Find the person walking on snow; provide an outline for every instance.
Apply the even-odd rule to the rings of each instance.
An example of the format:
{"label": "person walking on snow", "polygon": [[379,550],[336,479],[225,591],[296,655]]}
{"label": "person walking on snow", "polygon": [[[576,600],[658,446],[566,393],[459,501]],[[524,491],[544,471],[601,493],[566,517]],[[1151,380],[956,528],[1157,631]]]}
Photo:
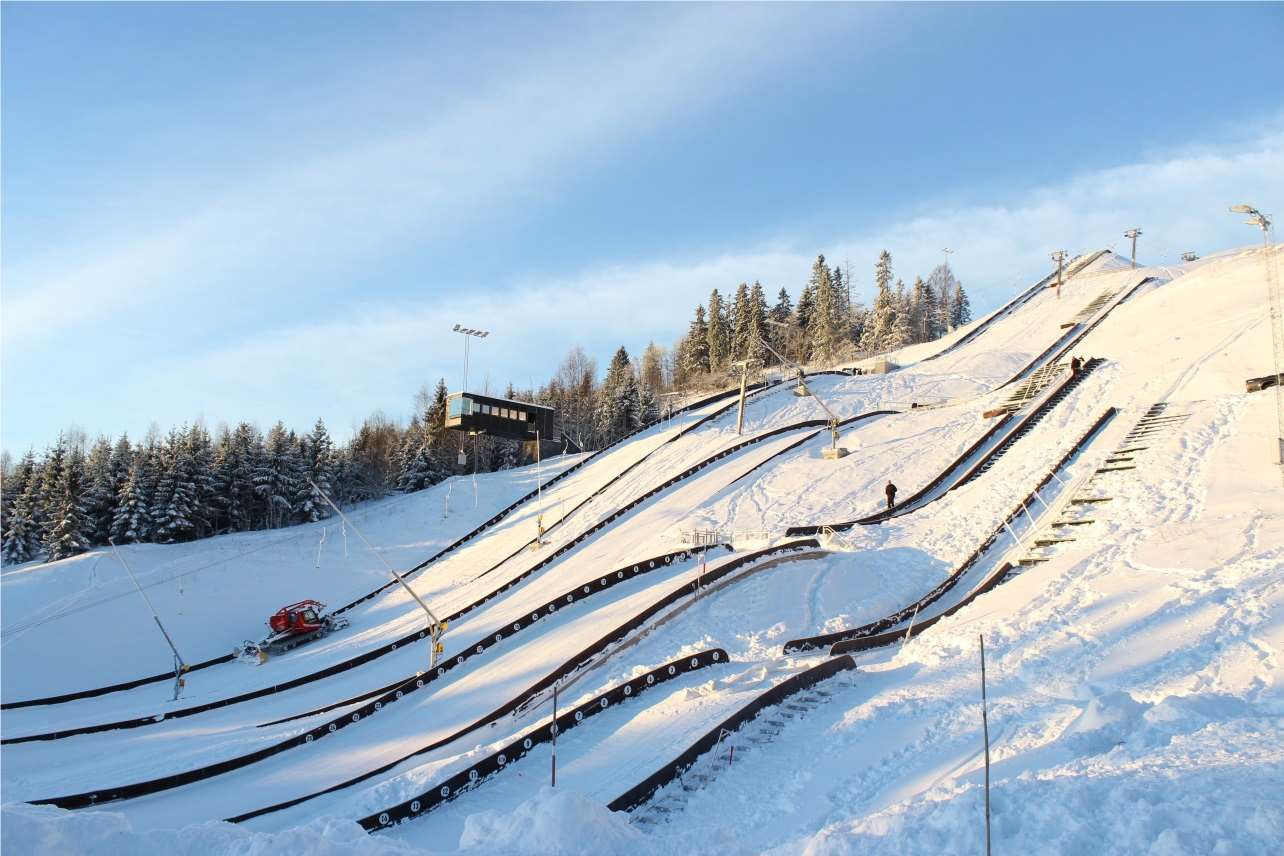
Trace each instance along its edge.
{"label": "person walking on snow", "polygon": [[889,510],[893,507],[895,499],[895,495],[897,491],[897,487],[889,480],[885,488],[885,492],[887,500],[887,507]]}
{"label": "person walking on snow", "polygon": [[1070,369],[1072,376],[1078,374],[1082,366],[1082,360],[1076,356],[1070,360]]}

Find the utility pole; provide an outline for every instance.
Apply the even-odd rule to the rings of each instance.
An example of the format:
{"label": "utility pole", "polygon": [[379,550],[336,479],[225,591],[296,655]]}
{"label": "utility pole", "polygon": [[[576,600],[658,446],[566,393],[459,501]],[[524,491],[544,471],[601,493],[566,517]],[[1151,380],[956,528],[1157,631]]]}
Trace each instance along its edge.
{"label": "utility pole", "polygon": [[1273,251],[1270,231],[1272,223],[1269,217],[1251,206],[1242,204],[1230,207],[1231,213],[1240,213],[1248,215],[1247,223],[1261,229],[1263,237],[1263,256],[1264,272],[1268,293],[1269,321],[1271,328],[1275,377],[1275,395],[1277,418],[1278,463],[1284,468],[1284,391],[1280,388],[1284,379],[1284,316],[1281,309],[1281,298],[1279,286],[1274,277],[1272,261]]}
{"label": "utility pole", "polygon": [[1142,233],[1141,227],[1132,227],[1124,233],[1124,236],[1131,239],[1131,258],[1132,268],[1136,269],[1136,245],[1137,239]]}
{"label": "utility pole", "polygon": [[741,435],[743,429],[744,413],[747,383],[747,376],[751,360],[747,359],[734,362],[732,365],[741,367],[741,379],[739,395],[739,400],[737,424],[737,435]]}
{"label": "utility pole", "polygon": [[1058,250],[1050,253],[1050,258],[1058,264],[1057,272],[1056,293],[1057,300],[1059,300],[1062,282],[1063,268],[1063,264],[1068,255],[1065,250]]}
{"label": "utility pole", "polygon": [[490,332],[463,327],[461,324],[454,324],[453,331],[459,333],[464,336],[464,360],[463,385],[461,388],[461,393],[466,392],[468,378],[469,358],[469,343],[473,337],[479,338],[484,338],[488,336]]}
{"label": "utility pole", "polygon": [[947,247],[942,250],[944,257],[944,266],[947,272],[949,271],[949,257],[954,251]]}

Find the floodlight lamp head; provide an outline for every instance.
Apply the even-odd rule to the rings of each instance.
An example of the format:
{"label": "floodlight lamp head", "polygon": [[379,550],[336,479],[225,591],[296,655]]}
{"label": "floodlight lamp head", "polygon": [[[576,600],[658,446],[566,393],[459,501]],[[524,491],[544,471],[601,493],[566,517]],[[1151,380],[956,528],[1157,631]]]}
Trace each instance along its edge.
{"label": "floodlight lamp head", "polygon": [[461,332],[461,325],[457,323],[453,326],[453,331],[457,332]]}
{"label": "floodlight lamp head", "polygon": [[1229,210],[1232,213],[1255,214],[1260,213],[1253,207],[1246,204],[1238,204],[1230,207]]}

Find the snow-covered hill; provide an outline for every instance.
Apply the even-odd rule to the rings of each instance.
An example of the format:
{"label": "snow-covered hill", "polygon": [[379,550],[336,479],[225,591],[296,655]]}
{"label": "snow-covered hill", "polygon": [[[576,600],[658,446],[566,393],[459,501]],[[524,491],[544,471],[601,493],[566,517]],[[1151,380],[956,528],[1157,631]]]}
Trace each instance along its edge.
{"label": "snow-covered hill", "polygon": [[[1055,289],[1042,289],[967,340],[968,330],[890,357],[903,368],[886,375],[819,375],[808,383],[842,419],[846,458],[824,460],[823,408],[782,384],[751,396],[743,436],[725,400],[696,408],[597,457],[412,579],[416,592],[451,621],[440,674],[427,671],[425,643],[388,647],[424,625],[415,601],[395,587],[351,609],[351,628],[256,667],[231,661],[193,673],[179,702],[163,682],[63,703],[5,709],[0,726],[5,741],[78,729],[88,734],[7,743],[1,749],[5,852],[56,853],[425,853],[977,853],[984,845],[979,636],[986,640],[995,852],[1271,853],[1284,841],[1284,575],[1284,474],[1276,463],[1274,392],[1245,393],[1244,380],[1272,370],[1261,250],[1233,250],[1179,266],[1137,269],[1105,253]],[[190,660],[214,656],[256,633],[271,608],[306,595],[341,604],[384,584],[388,572],[354,537],[333,523],[173,546],[133,545],[127,554]],[[7,704],[163,672],[169,659],[145,608],[109,555],[4,571],[3,700]],[[476,503],[469,480],[363,507],[354,520],[399,569],[415,566],[535,486],[529,469],[478,477]],[[883,620],[905,641],[857,652],[850,668],[720,736],[718,746],[628,814],[606,808],[752,701],[831,658],[828,646],[786,655],[784,642]],[[525,735],[531,753],[433,809],[368,835],[355,823],[425,796]],[[558,736],[557,788],[549,789],[551,679],[564,711],[673,662],[673,677],[623,698]],[[152,781],[137,797],[72,811],[24,803]],[[880,510],[886,481],[924,497],[881,522],[840,526]],[[992,416],[1032,374],[1050,381],[997,428]],[[718,530],[723,544],[700,563],[683,542],[689,529]],[[1071,354],[1103,360],[1062,389]],[[937,586],[954,579],[921,613],[890,620]],[[527,548],[539,510],[549,527],[545,546]],[[811,543],[786,528],[831,524]],[[988,469],[966,484],[957,474],[988,459]],[[1008,562],[1016,566],[996,588],[980,591]],[[158,780],[208,768],[199,780]],[[719,659],[680,665],[713,648]]]}

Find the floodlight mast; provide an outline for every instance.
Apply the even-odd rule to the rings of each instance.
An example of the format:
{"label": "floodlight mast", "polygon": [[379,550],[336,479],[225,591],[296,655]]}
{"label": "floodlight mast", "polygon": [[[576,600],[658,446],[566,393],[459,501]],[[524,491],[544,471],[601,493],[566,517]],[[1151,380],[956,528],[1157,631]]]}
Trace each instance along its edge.
{"label": "floodlight mast", "polygon": [[480,338],[484,338],[489,335],[489,331],[479,330],[465,327],[457,323],[451,330],[464,336],[464,362],[463,385],[460,391],[465,394],[467,386],[469,361],[469,345],[471,338],[475,337]]}
{"label": "floodlight mast", "polygon": [[1269,319],[1272,337],[1275,380],[1275,396],[1277,415],[1277,429],[1278,461],[1284,474],[1284,389],[1280,388],[1284,380],[1284,313],[1281,309],[1281,298],[1279,284],[1275,278],[1272,262],[1271,219],[1251,205],[1239,204],[1229,208],[1230,212],[1249,215],[1246,224],[1255,226],[1262,231],[1264,272],[1268,293]]}
{"label": "floodlight mast", "polygon": [[1068,255],[1065,250],[1056,250],[1050,254],[1050,258],[1057,263],[1058,267],[1057,272],[1056,296],[1059,301],[1062,282],[1063,268],[1063,264]]}
{"label": "floodlight mast", "polygon": [[1123,236],[1131,239],[1131,265],[1134,270],[1136,267],[1136,246],[1137,238],[1143,234],[1140,227],[1132,227],[1125,232]]}

